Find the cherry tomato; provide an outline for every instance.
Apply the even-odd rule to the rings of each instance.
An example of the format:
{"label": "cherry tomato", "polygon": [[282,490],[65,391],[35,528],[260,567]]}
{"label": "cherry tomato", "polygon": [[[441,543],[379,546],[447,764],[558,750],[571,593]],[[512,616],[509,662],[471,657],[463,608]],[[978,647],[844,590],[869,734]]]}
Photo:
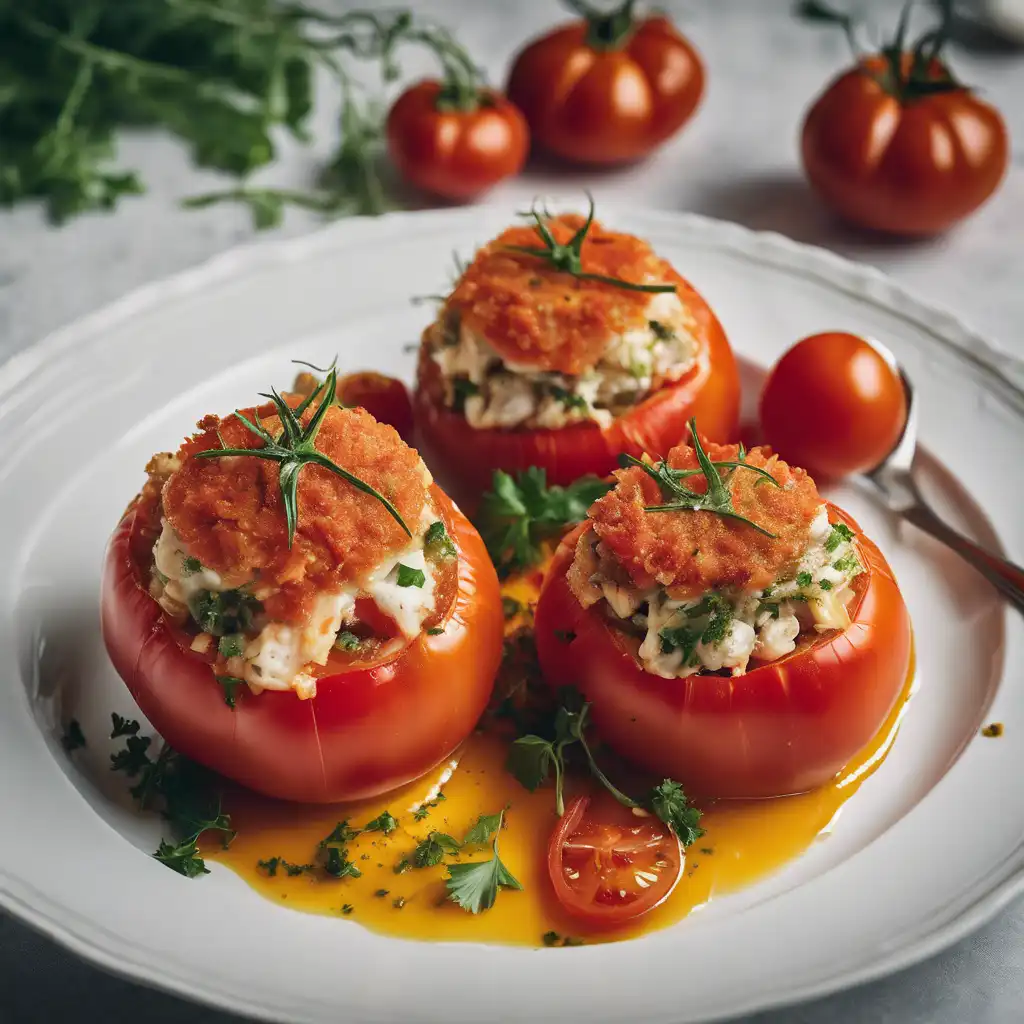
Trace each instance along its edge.
{"label": "cherry tomato", "polygon": [[449,199],[466,200],[481,194],[501,180],[518,173],[525,161],[529,145],[529,131],[521,112],[500,93],[485,89],[479,90],[468,100],[448,100],[445,86],[440,82],[427,80],[413,85],[399,96],[388,113],[386,128],[389,155],[404,178],[424,190]]}
{"label": "cherry tomato", "polygon": [[739,405],[739,379],[734,357],[721,325],[706,302],[687,281],[675,277],[680,298],[694,316],[698,349],[695,364],[683,378],[658,390],[604,429],[593,423],[576,424],[560,429],[473,429],[462,415],[436,405],[424,383],[437,367],[421,352],[418,382],[413,396],[418,447],[431,467],[441,469],[447,488],[467,505],[490,487],[493,470],[498,467],[512,473],[534,466],[546,469],[548,482],[564,486],[587,474],[606,475],[616,468],[619,454],[662,454],[686,437],[688,420],[694,415],[709,439],[729,441],[737,428]]}
{"label": "cherry tomato", "polygon": [[646,913],[664,901],[670,894],[681,876],[684,857],[678,838],[655,816],[639,817],[608,795],[596,798],[578,797],[572,801],[550,837],[547,855],[548,871],[559,902],[569,913],[595,927],[618,925]]}
{"label": "cherry tomato", "polygon": [[786,352],[772,370],[766,382],[760,399],[760,419],[766,441],[789,463],[806,468],[812,475],[834,479],[874,468],[893,450],[902,433],[907,417],[906,395],[899,374],[875,348],[860,337],[846,333],[822,333],[803,339]]}
{"label": "cherry tomato", "polygon": [[895,703],[908,677],[911,648],[910,620],[900,592],[884,557],[847,514],[829,505],[830,520],[847,524],[859,534],[856,542],[864,572],[855,577],[849,629],[805,637],[793,653],[777,661],[759,664],[738,677],[698,674],[670,681],[644,672],[636,658],[638,641],[613,628],[596,609],[584,610],[570,590],[565,577],[584,523],[562,541],[547,574],[536,611],[537,652],[544,675],[553,686],[576,685],[591,703],[591,716],[600,737],[621,755],[659,776],[678,779],[692,796],[740,798],[769,797],[805,791],[829,781],[875,736]]}
{"label": "cherry tomato", "polygon": [[147,510],[135,505],[116,529],[107,552],[100,602],[103,637],[113,664],[151,724],[175,750],[252,789],[277,798],[306,802],[332,802],[360,799],[383,793],[414,779],[448,756],[472,730],[487,702],[502,652],[503,617],[497,577],[477,532],[438,488],[432,495],[459,553],[458,586],[440,635],[422,634],[407,646],[359,665],[334,656],[318,679],[316,697],[302,701],[293,691],[264,691],[256,696],[240,685],[235,692],[235,707],[229,707],[208,659],[189,650],[189,637],[174,628],[147,591],[148,557],[154,536],[151,528],[139,528]]}
{"label": "cherry tomato", "polygon": [[917,72],[919,87],[893,81],[908,77],[914,64],[912,56],[904,53],[899,76],[886,58],[871,55],[833,81],[808,112],[802,131],[802,161],[811,184],[826,203],[847,220],[864,227],[905,236],[924,236],[939,233],[973,212],[993,194],[1003,176],[1008,160],[1007,132],[1000,114],[974,92],[958,85],[938,59]]}
{"label": "cherry tomato", "polygon": [[697,52],[664,15],[634,19],[631,0],[612,13],[589,12],[585,19],[562,27],[528,44],[515,58],[506,92],[525,114],[535,143],[564,159],[587,164],[614,164],[642,158],[677,132],[695,111],[703,93],[704,69]]}
{"label": "cherry tomato", "polygon": [[413,413],[408,390],[402,381],[370,370],[347,375],[337,380],[337,398],[343,405],[364,407],[376,420],[392,425],[407,443],[411,440],[413,429]]}

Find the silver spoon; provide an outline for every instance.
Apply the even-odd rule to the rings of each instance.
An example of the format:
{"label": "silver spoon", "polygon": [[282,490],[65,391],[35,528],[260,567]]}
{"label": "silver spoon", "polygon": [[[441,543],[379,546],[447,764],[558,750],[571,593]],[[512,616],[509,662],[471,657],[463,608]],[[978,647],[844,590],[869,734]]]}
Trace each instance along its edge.
{"label": "silver spoon", "polygon": [[913,386],[891,351],[871,338],[871,343],[899,374],[906,395],[907,418],[901,437],[886,459],[873,470],[864,475],[881,493],[890,509],[958,554],[990,582],[1011,604],[1024,614],[1024,568],[992,553],[968,539],[939,518],[923,497],[913,475],[917,433],[917,411],[915,406]]}

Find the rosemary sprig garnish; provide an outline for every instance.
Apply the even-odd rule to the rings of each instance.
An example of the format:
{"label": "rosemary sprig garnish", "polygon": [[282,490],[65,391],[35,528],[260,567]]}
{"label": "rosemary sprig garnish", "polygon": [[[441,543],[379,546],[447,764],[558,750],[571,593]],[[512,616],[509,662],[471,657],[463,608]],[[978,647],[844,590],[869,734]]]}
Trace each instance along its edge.
{"label": "rosemary sprig garnish", "polygon": [[655,284],[647,285],[628,281],[611,276],[583,271],[581,252],[583,243],[594,219],[595,206],[592,195],[588,192],[589,211],[586,221],[566,244],[558,243],[545,222],[550,217],[545,213],[539,212],[535,201],[530,211],[521,215],[535,220],[537,231],[544,243],[544,247],[536,246],[505,245],[504,249],[538,257],[558,271],[569,274],[579,280],[598,281],[629,290],[647,293],[664,293],[677,291],[675,284]]}
{"label": "rosemary sprig garnish", "polygon": [[[293,545],[298,515],[297,490],[299,474],[304,466],[311,464],[324,468],[345,480],[358,490],[370,495],[380,502],[409,537],[413,534],[394,505],[373,487],[334,462],[315,447],[315,439],[328,410],[335,402],[337,383],[335,364],[325,370],[308,363],[295,361],[327,376],[294,410],[276,390],[259,395],[272,402],[281,421],[282,431],[276,438],[264,427],[257,411],[255,423],[237,409],[233,414],[248,430],[263,441],[263,448],[228,448],[221,439],[221,448],[196,453],[197,458],[216,458],[232,456],[253,457],[279,463],[279,481],[288,529],[288,547]],[[301,417],[320,396],[320,403],[307,425],[302,426]]]}
{"label": "rosemary sprig garnish", "polygon": [[[645,512],[704,511],[745,523],[763,535],[774,539],[776,535],[735,511],[727,481],[738,468],[748,470],[777,487],[781,485],[766,470],[748,464],[741,446],[739,460],[712,461],[704,449],[698,436],[695,417],[689,423],[694,449],[700,468],[684,470],[670,468],[664,460],[652,465],[626,454],[619,455],[619,464],[623,467],[635,466],[641,469],[657,483],[666,499],[664,504],[644,507]],[[683,480],[696,475],[703,475],[708,483],[706,493],[697,493],[684,484]],[[725,476],[720,475],[719,469],[727,469]]]}

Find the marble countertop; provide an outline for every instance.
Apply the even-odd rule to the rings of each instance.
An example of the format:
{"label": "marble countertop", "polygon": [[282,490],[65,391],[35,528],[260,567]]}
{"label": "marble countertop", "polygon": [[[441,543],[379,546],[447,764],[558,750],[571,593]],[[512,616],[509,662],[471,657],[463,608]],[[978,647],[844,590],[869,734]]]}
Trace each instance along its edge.
{"label": "marble countertop", "polygon": [[[702,213],[785,234],[880,267],[924,299],[949,310],[1014,355],[1024,358],[1024,52],[1015,50],[963,24],[950,51],[956,70],[1004,112],[1013,145],[1012,166],[997,196],[971,220],[938,241],[892,243],[842,226],[820,207],[802,182],[796,144],[803,109],[848,57],[841,33],[794,22],[788,0],[673,0],[664,3],[704,55],[709,71],[709,92],[695,122],[644,165],[610,172],[580,173],[538,164],[491,195],[496,202],[528,200],[537,193],[591,188],[596,198]],[[122,141],[121,161],[140,169],[151,190],[146,197],[125,202],[115,215],[82,218],[61,230],[50,228],[34,207],[0,214],[0,361],[54,329],[150,280],[181,270],[254,236],[246,212],[228,207],[184,213],[176,200],[224,183],[216,175],[192,169],[181,147],[161,135],[139,134]],[[751,1017],[747,1023],[1001,1024],[1022,1019],[1024,1003],[1024,906],[1016,904],[975,935],[925,963],[881,981],[799,1007]],[[8,918],[0,915],[0,1022],[84,1020],[169,1022],[186,1017],[194,1024],[228,1024],[233,1018],[104,975]],[[514,45],[560,19],[554,0],[414,0],[410,5],[456,28],[495,82],[502,82]],[[326,101],[316,114],[317,146],[309,150],[286,149],[268,181],[295,186],[309,180],[334,139],[334,109]],[[291,213],[276,237],[310,231],[317,223],[309,214]],[[867,6],[882,18],[895,18],[894,4],[875,0]]]}

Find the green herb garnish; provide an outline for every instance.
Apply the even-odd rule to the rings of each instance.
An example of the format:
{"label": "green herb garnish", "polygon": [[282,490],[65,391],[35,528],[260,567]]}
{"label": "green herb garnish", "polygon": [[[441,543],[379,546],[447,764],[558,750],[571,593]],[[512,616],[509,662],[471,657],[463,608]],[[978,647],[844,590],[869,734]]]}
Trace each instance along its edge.
{"label": "green herb garnish", "polygon": [[265,860],[258,860],[257,866],[265,871],[269,877],[276,877],[279,868],[285,872],[290,878],[315,870],[315,864],[294,864],[283,858],[275,856]]}
{"label": "green herb garnish", "polygon": [[361,877],[362,872],[348,857],[347,845],[359,834],[359,830],[352,829],[346,820],[338,823],[329,835],[319,842],[318,847],[320,851],[322,865],[326,873],[336,878],[353,877]]}
{"label": "green herb garnish", "polygon": [[675,331],[662,322],[655,320],[650,320],[648,323],[652,332],[658,340],[667,341],[675,338]]}
{"label": "green herb garnish", "polygon": [[534,791],[554,772],[556,813],[561,817],[564,813],[564,783],[566,751],[578,743],[592,775],[615,799],[626,807],[648,809],[674,831],[683,845],[687,846],[704,832],[696,825],[702,813],[690,805],[680,784],[669,778],[653,788],[644,801],[633,799],[615,786],[597,764],[585,735],[590,706],[577,691],[564,687],[550,729],[551,739],[537,735],[524,735],[512,743],[506,764],[507,769],[527,790]]}
{"label": "green herb garnish", "polygon": [[201,590],[187,600],[191,614],[201,631],[222,637],[232,634],[245,634],[252,626],[254,616],[262,610],[262,604],[244,589],[234,589],[221,592]]}
{"label": "green herb garnish", "polygon": [[225,659],[242,656],[246,643],[244,635],[237,633],[224,635],[220,638],[218,644],[218,651]]}
{"label": "green herb garnish", "polygon": [[530,467],[513,477],[500,470],[494,471],[491,490],[482,496],[477,522],[492,559],[501,576],[505,576],[514,571],[529,568],[541,559],[541,543],[561,533],[565,528],[585,519],[591,504],[609,490],[612,484],[593,476],[585,476],[566,487],[547,484],[545,469]]}
{"label": "green herb garnish", "polygon": [[522,890],[522,886],[500,860],[498,835],[503,821],[504,810],[498,814],[498,822],[494,832],[491,857],[488,861],[447,865],[446,886],[451,900],[470,913],[477,914],[492,907],[501,888]]}
{"label": "green herb garnish", "polygon": [[405,588],[410,587],[421,588],[424,586],[426,578],[423,570],[407,566],[399,562],[397,566],[397,586]]}
{"label": "green herb garnish", "polygon": [[386,810],[375,818],[370,821],[363,827],[362,832],[381,832],[386,836],[398,828],[398,820]]}
{"label": "green herb garnish", "polygon": [[584,272],[582,268],[582,245],[593,222],[595,209],[593,198],[588,191],[587,195],[589,206],[588,214],[585,222],[566,244],[559,244],[547,226],[548,214],[538,211],[536,200],[530,210],[522,215],[534,221],[537,233],[544,243],[543,247],[533,246],[505,245],[504,249],[537,257],[557,271],[568,274],[577,279],[601,282],[628,290],[649,293],[664,293],[677,291],[675,284],[641,284],[602,274]]}
{"label": "green herb garnish", "polygon": [[424,550],[428,556],[437,559],[452,559],[457,557],[457,550],[447,531],[443,521],[437,520],[428,528],[424,537]]}
{"label": "green herb garnish", "polygon": [[336,649],[348,652],[359,650],[363,642],[358,636],[349,631],[340,631],[337,636],[333,645]]}
{"label": "green herb garnish", "polygon": [[216,680],[221,686],[224,692],[224,699],[227,706],[233,710],[236,706],[236,692],[239,687],[244,687],[246,684],[244,679],[238,677],[227,675],[216,675]]}
{"label": "green herb garnish", "polygon": [[853,531],[843,523],[834,523],[832,527],[831,531],[825,543],[825,549],[827,553],[832,553],[845,542],[852,541],[855,535]]}
{"label": "green herb garnish", "polygon": [[[299,474],[306,465],[316,465],[331,472],[345,480],[358,490],[371,496],[380,502],[411,539],[412,534],[399,512],[387,498],[361,479],[335,463],[315,447],[315,440],[327,411],[335,402],[337,383],[335,364],[325,370],[307,363],[295,361],[327,376],[294,410],[275,390],[260,395],[270,400],[281,420],[282,431],[276,438],[263,427],[257,412],[255,423],[238,410],[233,414],[246,428],[263,442],[262,448],[228,448],[222,443],[220,448],[195,453],[197,458],[219,458],[229,456],[253,457],[276,462],[279,466],[279,483],[287,521],[289,549],[293,543],[298,521],[298,503],[297,490]],[[321,401],[306,426],[301,425],[301,417],[319,397]]]}
{"label": "green herb garnish", "polygon": [[801,588],[804,588],[810,586],[813,580],[813,576],[810,572],[804,571],[798,573],[795,578],[796,585]]}
{"label": "green herb garnish", "polygon": [[832,582],[826,579],[821,579],[818,584],[821,590],[826,591],[830,591],[834,588]]}
{"label": "green herb garnish", "polygon": [[76,719],[72,718],[68,723],[64,733],[61,739],[62,746],[66,752],[70,753],[77,749],[87,747],[86,739],[79,723]]}
{"label": "green herb garnish", "polygon": [[[744,468],[780,488],[777,480],[764,470],[750,465],[744,461],[742,449],[738,461],[711,461],[699,440],[695,419],[691,418],[689,423],[694,449],[700,468],[693,470],[673,469],[664,461],[652,465],[624,453],[619,456],[619,464],[623,467],[635,466],[649,475],[659,486],[666,501],[663,505],[645,506],[645,512],[704,511],[745,523],[763,535],[772,538],[777,536],[736,512],[733,506],[732,496],[726,482],[733,471]],[[702,474],[707,482],[706,493],[695,492],[683,483],[686,478]],[[723,468],[732,471],[723,478],[718,471]]]}
{"label": "green herb garnish", "polygon": [[421,868],[435,866],[440,863],[447,852],[455,853],[461,849],[459,842],[449,834],[433,831],[428,834],[427,838],[420,842],[413,851],[411,862],[414,867]]}
{"label": "green herb garnish", "polygon": [[854,574],[861,571],[861,565],[857,555],[852,552],[833,563],[833,568],[840,572]]}
{"label": "green herb garnish", "polygon": [[138,735],[138,721],[124,719],[114,714],[112,718],[113,726],[112,735],[125,737],[127,746],[111,755],[111,768],[139,781],[129,789],[140,809],[159,808],[175,837],[174,841],[161,840],[154,857],[177,872],[191,878],[208,872],[198,848],[198,839],[207,831],[219,832],[226,847],[235,836],[228,815],[223,814],[215,777],[211,772],[182,756],[165,744],[154,761],[149,755],[152,737]]}
{"label": "green herb garnish", "polygon": [[463,413],[465,409],[466,399],[480,394],[480,388],[478,385],[467,378],[457,377],[452,379],[453,397],[453,408],[456,412]]}
{"label": "green herb garnish", "polygon": [[556,385],[550,385],[550,391],[551,395],[562,404],[565,409],[570,410],[575,409],[584,412],[588,412],[590,406],[587,400],[581,395],[570,391]]}

